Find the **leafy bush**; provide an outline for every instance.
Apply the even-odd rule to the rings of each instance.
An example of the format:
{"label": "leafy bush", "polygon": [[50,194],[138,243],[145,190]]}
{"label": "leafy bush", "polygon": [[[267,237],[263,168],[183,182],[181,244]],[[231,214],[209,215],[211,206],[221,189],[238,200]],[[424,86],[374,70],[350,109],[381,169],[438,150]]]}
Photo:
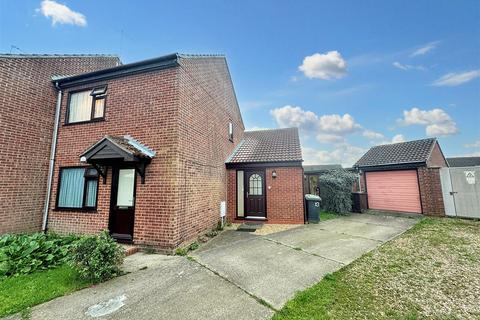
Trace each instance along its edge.
{"label": "leafy bush", "polygon": [[98,282],[105,281],[121,273],[120,268],[125,254],[123,248],[116,243],[107,231],[103,231],[99,236],[84,236],[74,243],[71,252],[71,264],[76,268],[83,279],[97,283]]}
{"label": "leafy bush", "polygon": [[69,250],[76,237],[72,236],[63,237],[50,233],[46,234],[40,233],[22,234],[17,235],[7,234],[0,237],[0,277],[13,276],[31,273],[39,270],[43,270],[58,266],[66,262]]}
{"label": "leafy bush", "polygon": [[320,186],[322,202],[324,210],[339,213],[351,212],[352,204],[351,193],[353,184],[357,177],[355,174],[348,171],[341,169],[337,170],[331,170],[320,176],[319,182]]}

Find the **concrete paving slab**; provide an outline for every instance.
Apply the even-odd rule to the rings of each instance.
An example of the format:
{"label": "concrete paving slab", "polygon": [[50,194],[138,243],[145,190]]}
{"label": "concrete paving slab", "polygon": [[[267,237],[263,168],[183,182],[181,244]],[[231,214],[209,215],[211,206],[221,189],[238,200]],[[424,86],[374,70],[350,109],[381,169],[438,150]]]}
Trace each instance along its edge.
{"label": "concrete paving slab", "polygon": [[287,231],[265,237],[277,241],[295,248],[300,248],[308,252],[346,264],[350,263],[365,253],[377,247],[382,242],[375,240],[371,240],[348,235],[341,233],[336,233],[316,228],[311,228],[307,227],[295,232]]}
{"label": "concrete paving slab", "polygon": [[403,228],[360,222],[350,220],[341,218],[337,219],[329,220],[312,227],[314,227],[336,233],[342,233],[353,236],[362,237],[368,239],[382,241],[386,241],[390,239],[394,236],[409,228]]}
{"label": "concrete paving slab", "polygon": [[[171,259],[162,259],[162,263],[154,267],[122,276],[92,288],[85,289],[32,308],[31,319],[60,319],[64,320],[77,319],[139,319],[144,320],[155,319],[265,319],[272,315],[272,310],[262,305],[237,287],[228,282],[196,263],[188,260],[184,257],[170,257]],[[18,315],[12,318],[20,319]]]}
{"label": "concrete paving slab", "polygon": [[353,221],[372,224],[404,229],[412,226],[418,222],[418,217],[406,217],[385,215],[374,214],[376,215],[368,214],[352,214],[343,218],[348,221]]}
{"label": "concrete paving slab", "polygon": [[213,250],[198,252],[192,254],[198,261],[217,272],[221,275],[237,284],[242,288],[267,302],[275,308],[280,309],[286,301],[293,297],[296,291],[302,290],[319,281],[325,274],[330,273],[340,268],[342,264],[316,256],[258,237],[258,238],[235,243],[230,246],[218,247]]}
{"label": "concrete paving slab", "polygon": [[207,243],[203,245],[197,250],[194,252],[201,252],[210,250],[222,247],[228,247],[242,241],[254,239],[258,238],[258,236],[252,233],[248,232],[239,232],[235,230],[228,230],[223,232],[211,240]]}

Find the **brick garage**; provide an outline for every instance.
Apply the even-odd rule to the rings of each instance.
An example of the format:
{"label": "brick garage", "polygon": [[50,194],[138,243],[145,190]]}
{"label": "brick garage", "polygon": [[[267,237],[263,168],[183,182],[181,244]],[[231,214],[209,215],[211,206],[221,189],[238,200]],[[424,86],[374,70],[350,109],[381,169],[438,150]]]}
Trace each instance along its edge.
{"label": "brick garage", "polygon": [[272,130],[245,132],[245,138],[227,161],[228,175],[228,188],[227,205],[228,219],[235,222],[254,221],[262,221],[268,223],[293,224],[304,224],[303,176],[302,159],[297,129],[280,129]]}
{"label": "brick garage", "polygon": [[445,216],[439,169],[448,166],[436,138],[426,139],[379,146],[371,148],[354,166],[361,171],[361,189],[367,193],[369,209],[392,211],[421,213],[426,215]]}
{"label": "brick garage", "polygon": [[0,211],[0,233],[40,231],[42,222],[42,211],[44,204],[46,192],[49,154],[50,150],[54,120],[55,106],[57,93],[51,82],[51,77],[55,75],[70,75],[93,71],[119,65],[120,61],[117,56],[87,55],[15,55],[1,54],[0,59],[0,94],[1,98],[0,129],[0,144],[2,148],[0,155],[0,167],[9,174],[4,174],[0,186],[0,200],[2,204]]}
{"label": "brick garage", "polygon": [[[97,201],[95,210],[66,210],[58,208],[57,195],[59,188],[60,168],[89,165],[80,161],[80,155],[107,135],[114,137],[130,136],[156,153],[145,169],[145,184],[141,183],[137,173],[134,216],[133,243],[143,245],[150,245],[166,251],[194,240],[198,234],[215,226],[220,218],[220,203],[226,200],[226,175],[225,160],[243,137],[244,128],[225,58],[219,56],[203,57],[197,56],[171,55],[95,73],[62,79],[59,84],[64,91],[53,184],[48,223],[49,229],[61,233],[96,233],[109,227],[114,166],[107,164],[106,184],[99,176]],[[70,95],[83,90],[106,86],[105,114],[103,120],[71,124],[67,123],[67,107]],[[230,122],[234,133],[229,134]]]}

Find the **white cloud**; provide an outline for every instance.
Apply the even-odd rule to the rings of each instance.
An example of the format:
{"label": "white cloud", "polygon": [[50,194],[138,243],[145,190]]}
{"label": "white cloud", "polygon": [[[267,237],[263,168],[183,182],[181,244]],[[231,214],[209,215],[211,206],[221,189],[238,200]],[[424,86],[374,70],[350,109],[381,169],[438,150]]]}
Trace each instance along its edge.
{"label": "white cloud", "polygon": [[47,18],[52,18],[52,25],[61,24],[70,24],[80,26],[86,26],[87,22],[86,18],[83,14],[74,11],[65,5],[56,2],[52,0],[43,0],[41,3],[41,8],[38,10]]}
{"label": "white cloud", "polygon": [[436,80],[431,84],[434,86],[457,86],[463,84],[472,80],[476,78],[480,77],[480,68],[479,70],[475,70],[467,71],[459,73],[449,73],[443,76]]}
{"label": "white cloud", "polygon": [[465,144],[464,146],[467,148],[480,148],[480,140],[478,140],[470,144]]}
{"label": "white cloud", "polygon": [[308,131],[314,130],[317,125],[318,117],[316,114],[310,111],[305,111],[299,107],[287,105],[283,107],[274,109],[269,112],[273,117],[279,127],[297,127],[301,130]]}
{"label": "white cloud", "polygon": [[271,128],[261,127],[257,126],[253,126],[253,127],[246,128],[245,131],[258,131],[267,130],[271,130]]}
{"label": "white cloud", "polygon": [[385,138],[383,134],[370,130],[364,130],[362,134],[365,137],[369,139],[377,140],[379,139],[383,139]]}
{"label": "white cloud", "polygon": [[406,141],[404,136],[402,134],[398,134],[396,135],[392,138],[391,144],[392,143],[399,143],[404,142]]}
{"label": "white cloud", "polygon": [[302,147],[302,153],[304,160],[304,164],[341,164],[345,167],[349,167],[353,165],[367,150],[347,143],[341,143],[334,145],[333,150],[328,151],[315,149],[306,147]]}
{"label": "white cloud", "polygon": [[283,107],[274,109],[270,111],[272,116],[279,127],[297,127],[304,133],[308,135],[313,134],[319,142],[328,143],[344,141],[345,136],[359,130],[363,127],[356,122],[354,118],[349,114],[340,115],[338,114],[325,115],[319,116],[313,112],[303,110],[302,108],[288,105]]}
{"label": "white cloud", "polygon": [[314,78],[326,80],[336,79],[344,77],[347,73],[347,64],[338,51],[330,51],[324,54],[316,53],[310,56],[305,57],[301,66],[299,66],[299,70],[303,72],[307,78]]}
{"label": "white cloud", "polygon": [[430,110],[421,110],[418,108],[413,108],[410,110],[403,110],[403,119],[399,119],[398,123],[405,126],[416,125],[426,125],[426,136],[443,136],[456,134],[458,131],[456,124],[452,119],[443,109],[437,108]]}
{"label": "white cloud", "polygon": [[397,61],[395,61],[392,65],[397,68],[405,71],[412,70],[421,70],[423,71],[427,69],[426,67],[419,65],[415,65],[403,64]]}
{"label": "white cloud", "polygon": [[422,55],[424,55],[437,47],[440,42],[438,41],[435,41],[428,43],[418,48],[409,55],[412,57]]}

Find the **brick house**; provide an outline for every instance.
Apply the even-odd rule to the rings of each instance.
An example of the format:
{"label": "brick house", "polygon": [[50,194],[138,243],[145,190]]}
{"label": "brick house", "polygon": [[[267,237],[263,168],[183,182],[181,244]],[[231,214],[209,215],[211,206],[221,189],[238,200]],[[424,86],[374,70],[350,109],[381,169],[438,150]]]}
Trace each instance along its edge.
{"label": "brick house", "polygon": [[0,200],[2,204],[0,211],[0,234],[12,232],[29,232],[41,230],[42,221],[42,211],[45,199],[49,162],[49,157],[55,114],[56,90],[51,82],[51,77],[60,74],[69,75],[83,73],[116,66],[120,64],[118,56],[100,55],[34,55],[0,54],[0,166],[6,174],[2,175],[0,186]]}
{"label": "brick house", "polygon": [[[167,252],[192,241],[201,233],[214,227],[225,213],[230,220],[260,219],[273,223],[303,223],[303,175],[301,151],[296,128],[244,133],[244,126],[226,61],[223,56],[205,56],[172,54],[153,59],[122,65],[117,58],[96,57],[105,63],[87,64],[69,68],[55,65],[46,71],[35,72],[45,65],[29,66],[32,70],[17,77],[26,81],[41,83],[41,87],[30,85],[16,103],[19,107],[28,94],[36,96],[42,89],[47,97],[40,104],[43,109],[23,113],[26,120],[34,123],[39,113],[48,118],[38,126],[2,128],[2,142],[9,143],[8,155],[15,155],[15,144],[22,140],[11,140],[15,135],[28,138],[29,143],[22,147],[18,159],[2,158],[0,164],[6,168],[12,166],[22,172],[20,181],[1,186],[10,197],[4,201],[21,217],[13,228],[6,213],[2,214],[2,232],[39,231],[43,220],[43,229],[61,233],[96,233],[107,228],[118,241],[152,246]],[[249,203],[245,202],[246,214],[240,217],[236,201],[237,189],[229,187],[240,172],[255,173],[256,180],[246,187],[254,188],[249,199],[258,199],[251,205],[257,208],[253,215],[248,211]],[[13,97],[17,92],[9,87],[11,74],[1,77]],[[14,205],[12,199],[28,202],[28,206]],[[2,110],[2,116],[14,117],[7,113]],[[33,187],[24,192],[25,185]],[[13,65],[11,73],[19,66]],[[36,220],[30,224],[24,220]]]}
{"label": "brick house", "polygon": [[361,190],[367,193],[368,209],[415,213],[439,216],[445,215],[439,169],[448,166],[439,144],[435,138],[376,146],[372,148],[358,160],[354,167],[360,171],[361,177]]}
{"label": "brick house", "polygon": [[231,221],[242,222],[246,220],[261,221],[272,223],[302,224],[304,220],[303,175],[301,148],[297,128],[293,128],[245,132],[244,138],[226,162],[228,173],[228,182],[227,186],[228,192],[227,200],[228,216]]}

